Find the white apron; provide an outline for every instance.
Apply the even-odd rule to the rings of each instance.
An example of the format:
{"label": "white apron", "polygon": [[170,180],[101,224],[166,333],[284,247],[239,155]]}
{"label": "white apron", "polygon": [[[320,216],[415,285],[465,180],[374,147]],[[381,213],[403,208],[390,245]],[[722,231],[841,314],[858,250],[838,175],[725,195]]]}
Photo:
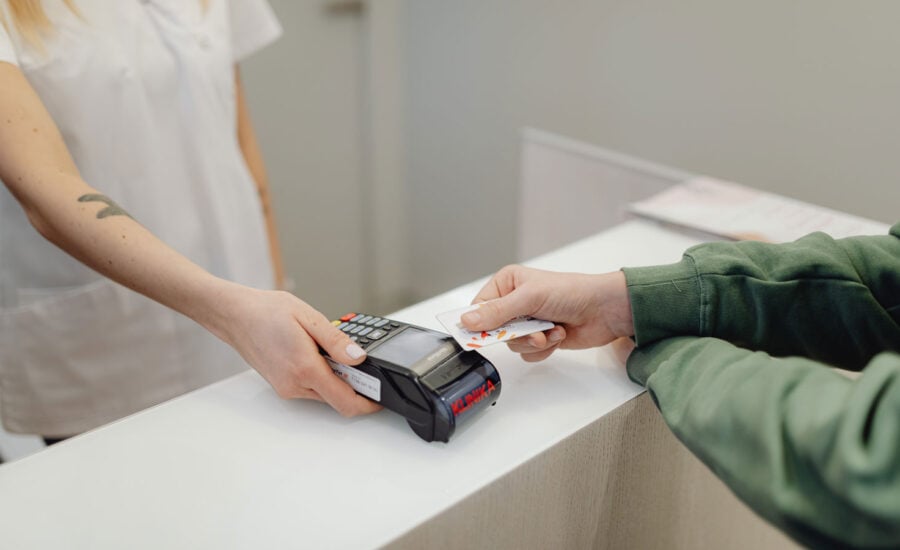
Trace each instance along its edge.
{"label": "white apron", "polygon": [[[216,275],[258,288],[272,288],[273,278],[260,201],[237,141],[234,63],[277,38],[281,30],[266,0],[211,0],[205,13],[199,0],[75,0],[82,17],[71,14],[61,0],[43,0],[55,28],[43,55],[29,48],[15,32],[0,29],[0,60],[19,65],[55,120],[85,181],[111,198],[164,242]],[[0,186],[0,417],[8,431],[61,437],[81,432],[241,371],[247,366],[234,351],[188,319],[98,275],[41,238],[4,186]]]}

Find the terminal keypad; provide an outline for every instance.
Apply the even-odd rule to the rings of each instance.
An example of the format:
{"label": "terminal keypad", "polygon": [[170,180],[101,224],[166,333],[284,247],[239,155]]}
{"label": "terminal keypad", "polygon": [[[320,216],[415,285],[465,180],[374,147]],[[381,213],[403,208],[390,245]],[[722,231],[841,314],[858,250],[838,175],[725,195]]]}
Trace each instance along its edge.
{"label": "terminal keypad", "polygon": [[332,322],[332,324],[338,329],[348,334],[352,340],[358,343],[361,347],[365,348],[403,326],[401,323],[377,316],[353,313],[349,313]]}

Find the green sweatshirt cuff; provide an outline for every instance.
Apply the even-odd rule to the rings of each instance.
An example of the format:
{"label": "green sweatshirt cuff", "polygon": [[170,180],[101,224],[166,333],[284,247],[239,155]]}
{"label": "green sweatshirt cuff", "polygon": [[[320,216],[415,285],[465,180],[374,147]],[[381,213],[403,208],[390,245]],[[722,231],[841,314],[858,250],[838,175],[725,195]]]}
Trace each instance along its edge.
{"label": "green sweatshirt cuff", "polygon": [[686,255],[681,262],[668,265],[622,269],[625,275],[631,304],[635,333],[635,341],[639,347],[671,336],[690,335],[697,336],[702,335],[701,312],[701,287],[697,270],[692,259]]}
{"label": "green sweatshirt cuff", "polygon": [[647,387],[648,380],[658,369],[663,363],[679,350],[698,340],[696,336],[687,336],[667,339],[634,349],[627,360],[626,367],[629,378],[634,382]]}

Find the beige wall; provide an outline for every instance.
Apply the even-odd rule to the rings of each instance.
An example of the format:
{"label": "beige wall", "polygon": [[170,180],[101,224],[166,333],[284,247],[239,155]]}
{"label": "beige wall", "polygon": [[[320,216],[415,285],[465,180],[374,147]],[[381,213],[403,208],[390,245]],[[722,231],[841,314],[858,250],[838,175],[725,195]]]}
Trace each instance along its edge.
{"label": "beige wall", "polygon": [[634,0],[418,0],[407,2],[406,21],[408,183],[413,203],[410,281],[417,295],[427,296],[488,273],[515,258],[515,221],[519,131],[522,126],[537,127],[692,172],[707,173],[887,222],[895,221],[900,200],[900,155],[895,154],[900,138],[900,3],[889,1],[764,0],[753,2]]}

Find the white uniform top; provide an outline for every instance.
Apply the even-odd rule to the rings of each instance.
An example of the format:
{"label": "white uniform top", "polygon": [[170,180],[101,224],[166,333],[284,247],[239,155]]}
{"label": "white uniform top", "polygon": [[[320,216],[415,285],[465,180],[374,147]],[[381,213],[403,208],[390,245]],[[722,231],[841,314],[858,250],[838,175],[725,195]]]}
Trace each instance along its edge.
{"label": "white uniform top", "polygon": [[[115,201],[164,242],[216,275],[258,288],[272,288],[273,275],[259,196],[238,144],[234,63],[276,39],[282,31],[266,0],[210,0],[205,12],[199,0],[77,0],[80,17],[67,10],[62,0],[43,0],[56,31],[46,39],[44,54],[28,46],[15,31],[5,2],[7,30],[0,26],[0,60],[18,65],[34,87],[57,124],[85,181]],[[0,186],[0,417],[9,431],[65,436],[84,431],[247,368],[239,356],[193,322],[98,275],[41,238],[4,186]]]}

